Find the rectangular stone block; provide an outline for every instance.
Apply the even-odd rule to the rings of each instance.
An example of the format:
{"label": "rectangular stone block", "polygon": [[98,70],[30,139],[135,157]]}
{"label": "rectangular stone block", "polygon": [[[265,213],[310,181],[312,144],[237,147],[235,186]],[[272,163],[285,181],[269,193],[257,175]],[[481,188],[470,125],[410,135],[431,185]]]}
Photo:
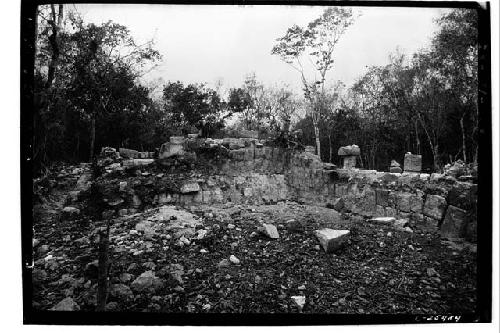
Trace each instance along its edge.
{"label": "rectangular stone block", "polygon": [[423,209],[423,213],[424,215],[432,218],[437,220],[441,220],[443,216],[447,204],[446,199],[438,195],[427,195]]}
{"label": "rectangular stone block", "polygon": [[336,251],[342,247],[346,244],[350,234],[350,230],[335,230],[327,228],[315,231],[315,234],[321,245],[326,253],[330,253]]}
{"label": "rectangular stone block", "polygon": [[343,167],[344,169],[348,169],[355,168],[356,166],[356,156],[347,156],[343,157]]}
{"label": "rectangular stone block", "polygon": [[206,191],[202,191],[202,201],[205,203],[210,203],[212,199],[211,191],[207,190]]}
{"label": "rectangular stone block", "polygon": [[412,194],[408,193],[397,193],[396,196],[397,204],[397,208],[401,211],[406,212],[410,212],[411,210],[411,206]]}
{"label": "rectangular stone block", "polygon": [[409,153],[406,153],[404,159],[404,171],[407,172],[407,171],[414,172],[421,172],[422,168],[422,156]]}

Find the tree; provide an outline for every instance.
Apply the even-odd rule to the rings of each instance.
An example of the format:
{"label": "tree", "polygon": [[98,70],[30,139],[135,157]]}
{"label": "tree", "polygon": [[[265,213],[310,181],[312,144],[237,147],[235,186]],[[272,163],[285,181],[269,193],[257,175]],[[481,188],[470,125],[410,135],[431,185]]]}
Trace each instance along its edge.
{"label": "tree", "polygon": [[135,44],[126,27],[109,21],[99,26],[92,24],[84,24],[80,19],[74,19],[73,23],[76,30],[70,37],[73,44],[72,64],[71,71],[72,77],[67,91],[74,106],[82,111],[82,115],[87,117],[90,121],[90,160],[93,160],[96,137],[96,121],[108,113],[124,108],[123,100],[127,99],[127,91],[134,89],[134,81],[143,74],[142,70],[146,63],[154,62],[161,59],[159,53],[152,48],[152,41],[140,46]]}
{"label": "tree", "polygon": [[[479,113],[477,102],[478,82],[478,19],[476,10],[464,9],[454,9],[437,20],[440,29],[434,37],[432,45],[432,60],[436,68],[438,68],[443,80],[447,83],[447,88],[453,95],[459,109],[459,119],[462,136],[462,154],[464,162],[468,161],[467,137],[471,136],[473,143],[472,151],[474,150],[473,161],[477,164],[477,152],[478,148],[477,137]],[[468,132],[465,124],[469,120],[473,125]]]}
{"label": "tree", "polygon": [[171,121],[178,128],[179,132],[186,133],[201,130],[204,137],[215,133],[224,127],[223,102],[217,92],[203,85],[190,84],[186,86],[182,83],[178,81],[176,82],[170,82],[164,86],[163,92],[163,96],[165,112],[171,116]]}
{"label": "tree", "polygon": [[[354,22],[353,13],[351,9],[343,7],[328,7],[320,17],[308,24],[307,28],[303,28],[295,25],[288,29],[284,36],[278,39],[276,44],[272,49],[271,53],[279,56],[282,60],[300,73],[302,83],[306,99],[309,103],[309,115],[313,123],[317,154],[321,157],[321,150],[319,126],[321,118],[321,113],[324,113],[325,103],[325,82],[327,73],[333,66],[334,61],[333,54],[335,47],[346,30]],[[306,78],[307,68],[304,67],[303,57],[308,59],[314,73],[319,76],[312,80]]]}

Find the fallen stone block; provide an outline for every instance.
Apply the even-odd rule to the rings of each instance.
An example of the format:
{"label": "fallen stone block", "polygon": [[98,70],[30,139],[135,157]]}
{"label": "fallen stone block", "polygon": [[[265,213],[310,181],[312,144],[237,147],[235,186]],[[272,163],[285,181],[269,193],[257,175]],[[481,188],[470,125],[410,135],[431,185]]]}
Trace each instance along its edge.
{"label": "fallen stone block", "polygon": [[180,190],[181,193],[184,194],[189,193],[198,192],[201,190],[199,184],[194,182],[190,182],[192,183],[187,183],[183,184]]}
{"label": "fallen stone block", "polygon": [[139,292],[148,291],[154,293],[160,289],[164,286],[164,282],[160,278],[156,277],[154,271],[146,271],[137,278],[132,282],[131,287],[134,291]]}
{"label": "fallen stone block", "polygon": [[325,229],[316,230],[315,235],[318,239],[321,245],[326,253],[330,253],[335,251],[343,247],[346,243],[350,234],[350,230],[336,230],[327,228],[323,228]]}
{"label": "fallen stone block", "polygon": [[67,217],[75,217],[79,215],[80,214],[80,210],[77,208],[70,206],[66,206],[68,207],[64,207],[62,211],[64,216]]}
{"label": "fallen stone block", "polygon": [[394,217],[375,217],[368,220],[370,222],[377,223],[390,224],[394,224],[396,220]]}
{"label": "fallen stone block", "polygon": [[56,305],[49,310],[54,311],[76,311],[80,310],[80,308],[78,304],[71,297],[67,297],[61,301]]}
{"label": "fallen stone block", "polygon": [[272,224],[268,224],[264,223],[260,228],[259,226],[259,231],[268,237],[272,239],[279,239],[279,234],[277,228]]}
{"label": "fallen stone block", "polygon": [[122,163],[124,167],[130,167],[143,166],[151,164],[154,162],[154,159],[131,159],[129,160],[124,160]]}
{"label": "fallen stone block", "polygon": [[119,155],[126,158],[135,159],[139,158],[139,152],[136,150],[129,149],[123,148],[119,148]]}

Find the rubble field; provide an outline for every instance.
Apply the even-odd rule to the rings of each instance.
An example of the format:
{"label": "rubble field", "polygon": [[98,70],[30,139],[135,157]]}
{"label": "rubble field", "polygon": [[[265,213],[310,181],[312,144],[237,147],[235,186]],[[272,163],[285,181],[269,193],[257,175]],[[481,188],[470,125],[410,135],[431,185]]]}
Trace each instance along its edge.
{"label": "rubble field", "polygon": [[[78,166],[63,165],[53,170],[39,187],[39,201],[34,203],[33,238],[33,308],[41,310],[92,311],[96,309],[99,231],[109,222],[109,289],[106,311],[209,313],[291,313],[392,314],[443,314],[474,313],[476,304],[476,245],[458,240],[452,241],[442,239],[438,233],[409,228],[394,219],[372,218],[330,208],[281,199],[265,204],[237,203],[232,202],[189,205],[164,204],[137,210],[105,220],[96,218],[89,188],[90,166],[83,164]],[[316,231],[326,228],[336,230],[350,230],[342,245],[327,253]]]}

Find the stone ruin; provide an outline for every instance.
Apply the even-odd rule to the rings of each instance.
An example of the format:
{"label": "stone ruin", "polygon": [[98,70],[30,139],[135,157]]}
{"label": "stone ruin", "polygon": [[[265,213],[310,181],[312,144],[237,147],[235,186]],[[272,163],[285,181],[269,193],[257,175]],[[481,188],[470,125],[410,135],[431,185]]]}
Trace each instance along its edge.
{"label": "stone ruin", "polygon": [[[309,150],[303,151],[288,148],[274,147],[259,139],[246,137],[217,139],[192,137],[173,137],[161,147],[157,158],[139,158],[150,155],[132,153],[128,150],[120,149],[118,154],[113,148],[104,148],[99,164],[104,170],[103,175],[99,181],[104,189],[103,197],[108,206],[108,216],[130,214],[145,208],[168,204],[173,205],[186,205],[226,203],[271,204],[288,200],[307,204],[332,206],[345,214],[371,218],[390,217],[396,219],[401,226],[428,232],[436,232],[447,238],[463,238],[476,241],[477,217],[477,185],[470,181],[460,181],[450,175],[434,173],[421,173],[421,155],[405,154],[404,173],[395,161],[391,162],[390,172],[356,169],[356,158],[360,153],[359,146],[353,145],[339,148],[338,155],[344,157],[343,169],[336,168],[333,164],[321,162],[320,158]],[[331,235],[331,231],[324,231],[320,236]],[[122,152],[128,157],[140,157],[123,159]],[[323,245],[327,250],[335,245]]]}
{"label": "stone ruin", "polygon": [[407,152],[404,157],[404,171],[407,172],[421,172],[422,170],[422,156],[420,155],[412,154],[411,152]]}
{"label": "stone ruin", "polygon": [[343,167],[344,169],[348,169],[355,168],[356,166],[356,161],[358,156],[360,156],[360,150],[358,146],[356,145],[350,145],[348,146],[340,147],[337,154],[343,158]]}

